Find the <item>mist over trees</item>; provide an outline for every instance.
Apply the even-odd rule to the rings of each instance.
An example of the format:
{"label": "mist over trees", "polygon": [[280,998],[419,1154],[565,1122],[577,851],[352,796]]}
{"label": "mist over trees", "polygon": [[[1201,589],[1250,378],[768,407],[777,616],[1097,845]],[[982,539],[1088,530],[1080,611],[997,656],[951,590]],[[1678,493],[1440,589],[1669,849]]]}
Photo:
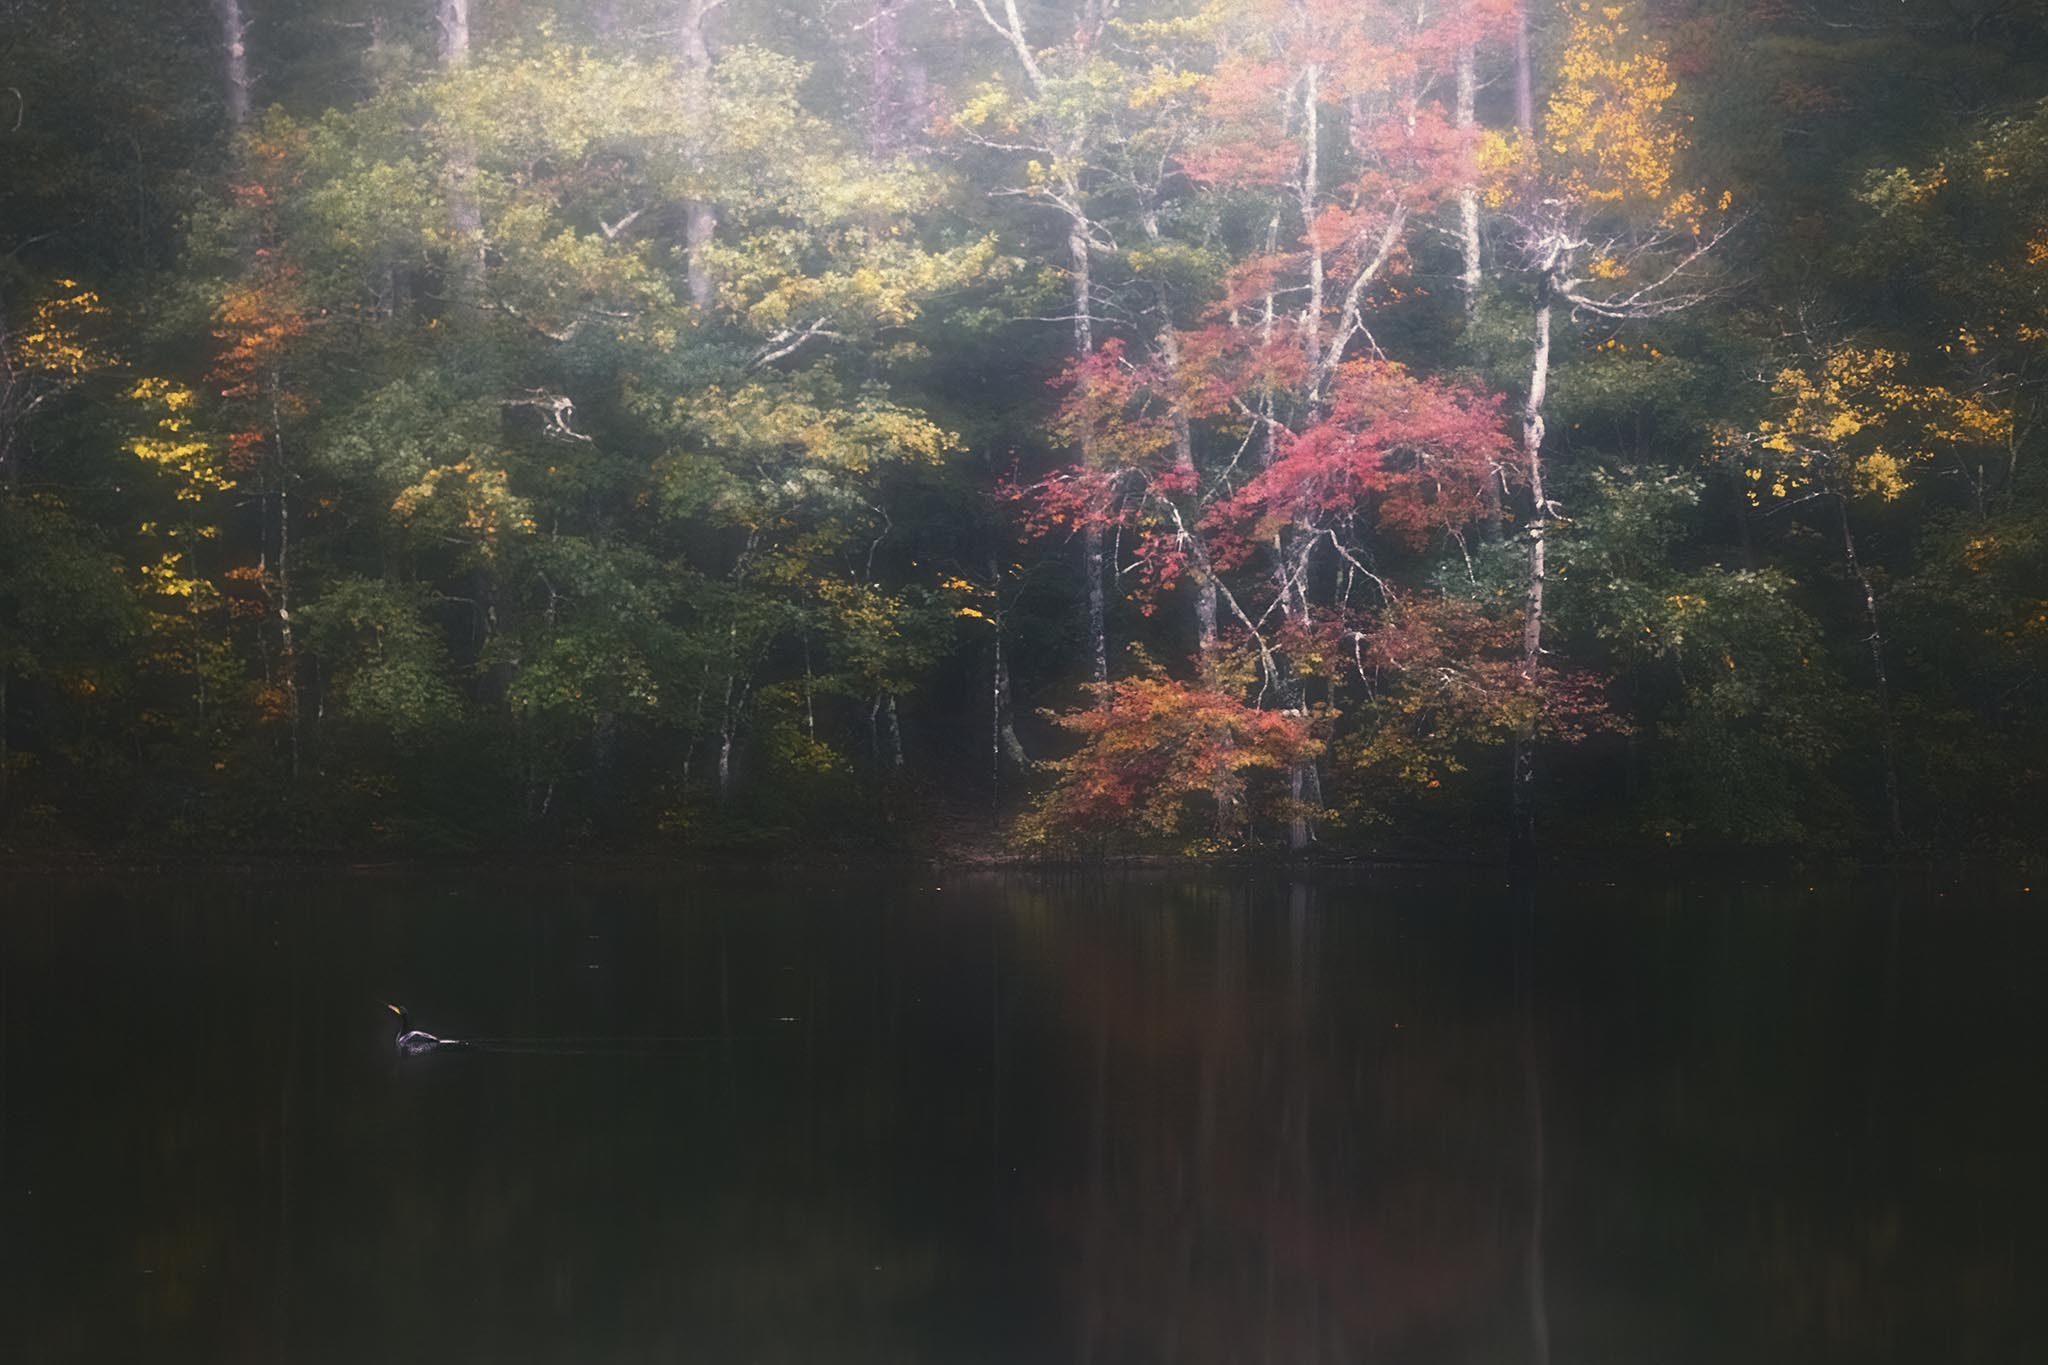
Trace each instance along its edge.
{"label": "mist over trees", "polygon": [[110,0],[0,4],[0,846],[420,850],[601,844],[683,849],[1361,850],[1531,856],[1731,848],[1919,855],[2038,847],[2048,795],[2048,504],[2040,383],[2048,352],[2048,15],[2005,0],[1525,0]]}

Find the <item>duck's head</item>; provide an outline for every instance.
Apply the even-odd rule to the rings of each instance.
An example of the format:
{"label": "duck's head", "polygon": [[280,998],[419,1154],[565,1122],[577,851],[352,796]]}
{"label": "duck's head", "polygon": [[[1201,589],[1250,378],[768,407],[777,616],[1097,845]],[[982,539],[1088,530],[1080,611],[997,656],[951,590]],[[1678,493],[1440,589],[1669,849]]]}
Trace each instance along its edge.
{"label": "duck's head", "polygon": [[390,1003],[385,1001],[383,1006],[395,1016],[396,1025],[401,1032],[406,1029],[408,1018],[406,1011],[402,1006]]}

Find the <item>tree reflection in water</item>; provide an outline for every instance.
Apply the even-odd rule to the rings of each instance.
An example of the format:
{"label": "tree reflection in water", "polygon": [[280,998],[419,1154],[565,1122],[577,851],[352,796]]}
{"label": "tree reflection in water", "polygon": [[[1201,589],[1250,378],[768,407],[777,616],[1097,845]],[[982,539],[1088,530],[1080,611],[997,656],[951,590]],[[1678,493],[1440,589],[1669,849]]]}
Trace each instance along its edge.
{"label": "tree reflection in water", "polygon": [[[2040,1357],[2048,1132],[2031,977],[2048,937],[2039,918],[1927,888],[1507,885],[1495,874],[1050,876],[806,881],[609,874],[347,878],[305,873],[7,881],[0,944],[0,1307],[12,1360],[641,1362],[1272,1362],[1674,1361],[2007,1361]],[[449,1036],[697,1038],[702,1046],[640,1055],[392,1056],[383,996]]]}

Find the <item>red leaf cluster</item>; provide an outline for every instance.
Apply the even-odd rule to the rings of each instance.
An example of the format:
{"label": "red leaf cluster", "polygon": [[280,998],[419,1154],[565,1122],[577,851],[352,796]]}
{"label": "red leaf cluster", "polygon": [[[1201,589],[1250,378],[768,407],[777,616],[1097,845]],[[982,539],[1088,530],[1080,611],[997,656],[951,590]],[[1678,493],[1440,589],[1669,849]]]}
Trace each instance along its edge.
{"label": "red leaf cluster", "polygon": [[1419,549],[1437,528],[1468,525],[1484,513],[1486,488],[1508,466],[1512,445],[1504,429],[1499,400],[1462,385],[1415,377],[1397,363],[1358,360],[1340,367],[1323,415],[1302,430],[1279,434],[1272,463],[1208,513],[1206,525],[1217,533],[1227,562],[1239,562],[1246,547],[1289,525],[1319,529],[1370,511],[1382,535],[1406,547]]}

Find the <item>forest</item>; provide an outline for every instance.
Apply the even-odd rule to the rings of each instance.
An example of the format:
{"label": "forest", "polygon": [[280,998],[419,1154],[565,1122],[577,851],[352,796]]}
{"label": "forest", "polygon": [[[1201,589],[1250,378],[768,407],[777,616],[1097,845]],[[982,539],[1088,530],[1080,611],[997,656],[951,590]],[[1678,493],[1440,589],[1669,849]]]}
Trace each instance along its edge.
{"label": "forest", "polygon": [[729,855],[1253,853],[1555,859],[1589,856],[2010,857],[2041,850],[2048,802],[2048,10],[2030,0],[0,0],[0,852],[439,852],[591,848]]}

